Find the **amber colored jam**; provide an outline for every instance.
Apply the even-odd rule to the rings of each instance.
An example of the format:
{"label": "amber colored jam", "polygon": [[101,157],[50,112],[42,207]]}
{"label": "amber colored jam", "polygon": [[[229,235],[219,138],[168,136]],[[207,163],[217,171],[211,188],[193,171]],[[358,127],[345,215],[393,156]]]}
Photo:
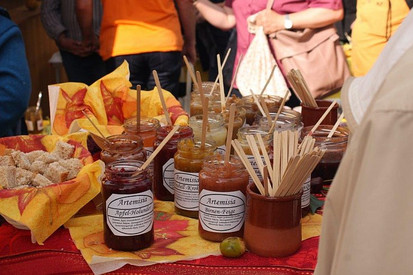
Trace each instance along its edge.
{"label": "amber colored jam", "polygon": [[149,247],[154,242],[153,215],[153,195],[151,187],[152,183],[146,169],[139,173],[139,168],[144,163],[139,161],[129,161],[115,161],[106,166],[102,189],[102,193],[105,206],[103,210],[104,224],[104,239],[107,246],[115,250],[128,251],[133,251]]}
{"label": "amber colored jam", "polygon": [[131,134],[138,135],[142,138],[143,142],[143,146],[146,148],[148,147],[153,148],[153,144],[156,136],[156,131],[160,126],[160,121],[154,118],[142,118],[140,121],[140,125],[138,130],[137,125],[136,118],[132,118],[125,121],[124,126],[125,131],[127,134]]}
{"label": "amber colored jam", "polygon": [[175,211],[177,214],[193,218],[198,218],[199,196],[199,171],[201,170],[204,159],[213,154],[216,148],[215,144],[207,143],[202,148],[200,142],[196,142],[192,139],[183,139],[178,144],[178,150],[174,158],[174,197]]}
{"label": "amber colored jam", "polygon": [[[174,201],[174,156],[177,151],[177,144],[180,140],[184,138],[188,138],[193,136],[193,130],[189,127],[183,126],[176,132],[155,157],[153,162],[154,166],[154,193],[156,198],[160,200],[167,201]],[[154,149],[156,149],[162,141],[168,134],[172,130],[173,126],[163,126],[157,129],[157,135],[154,144]]]}
{"label": "amber colored jam", "polygon": [[146,161],[146,155],[143,149],[143,144],[142,139],[139,135],[122,134],[120,135],[115,135],[107,137],[107,141],[104,142],[104,147],[101,152],[101,160],[107,164],[119,160],[129,160]]}
{"label": "amber colored jam", "polygon": [[249,180],[249,175],[240,160],[236,157],[232,156],[229,162],[225,164],[224,156],[216,155],[205,160],[202,169],[199,174],[199,224],[198,228],[200,236],[207,240],[219,242],[228,237],[234,236],[243,237],[246,203],[246,190]]}
{"label": "amber colored jam", "polygon": [[[244,96],[241,101],[241,105],[246,111],[246,123],[252,126],[256,118],[256,115],[260,112],[258,107],[255,102],[252,96]],[[266,104],[269,111],[270,112],[276,112],[281,103],[282,99],[281,97],[268,95],[263,95]],[[259,95],[257,95],[257,99],[259,100]]]}

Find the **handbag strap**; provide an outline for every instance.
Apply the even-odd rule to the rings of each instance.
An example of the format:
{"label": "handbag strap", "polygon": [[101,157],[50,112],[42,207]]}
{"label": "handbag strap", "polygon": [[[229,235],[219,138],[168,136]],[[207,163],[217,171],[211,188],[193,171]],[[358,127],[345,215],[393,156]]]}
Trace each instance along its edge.
{"label": "handbag strap", "polygon": [[267,2],[266,9],[267,9],[271,10],[274,3],[274,0],[268,0]]}

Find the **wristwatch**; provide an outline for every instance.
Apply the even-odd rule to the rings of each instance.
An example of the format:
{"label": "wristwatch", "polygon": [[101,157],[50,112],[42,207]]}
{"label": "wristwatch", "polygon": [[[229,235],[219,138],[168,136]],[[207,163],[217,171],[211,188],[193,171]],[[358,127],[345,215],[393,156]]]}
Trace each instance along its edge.
{"label": "wristwatch", "polygon": [[293,24],[292,20],[290,19],[289,14],[286,14],[284,18],[284,28],[288,30],[292,28]]}

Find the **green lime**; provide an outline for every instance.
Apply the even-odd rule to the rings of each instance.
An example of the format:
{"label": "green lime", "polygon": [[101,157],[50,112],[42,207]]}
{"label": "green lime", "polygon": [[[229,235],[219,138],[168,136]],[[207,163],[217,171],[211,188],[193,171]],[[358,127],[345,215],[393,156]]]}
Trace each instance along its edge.
{"label": "green lime", "polygon": [[245,244],[243,240],[241,238],[237,237],[229,237],[225,239],[220,243],[220,250],[223,256],[228,257],[234,258],[239,257],[243,255],[245,251]]}

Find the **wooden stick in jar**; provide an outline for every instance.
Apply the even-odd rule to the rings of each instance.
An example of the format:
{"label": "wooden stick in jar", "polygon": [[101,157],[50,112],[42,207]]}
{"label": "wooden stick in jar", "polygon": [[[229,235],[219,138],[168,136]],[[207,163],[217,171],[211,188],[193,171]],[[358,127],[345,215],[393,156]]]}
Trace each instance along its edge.
{"label": "wooden stick in jar", "polygon": [[220,96],[221,106],[222,111],[226,110],[225,109],[225,99],[226,101],[224,90],[224,83],[223,76],[222,72],[223,68],[221,65],[221,61],[220,56],[221,55],[217,54],[218,76],[219,78],[219,80]]}
{"label": "wooden stick in jar", "polygon": [[256,104],[259,110],[263,117],[264,115],[265,117],[265,113],[262,107],[252,89],[250,89],[250,92],[255,104]]}
{"label": "wooden stick in jar", "polygon": [[[270,179],[273,184],[274,185],[276,181],[275,180],[273,172],[273,168],[272,168],[268,153],[265,146],[261,135],[260,134],[256,134],[255,136],[258,141],[258,143],[260,147],[267,169],[268,174]],[[272,191],[273,187],[272,188],[270,184],[269,187],[269,191],[271,195]]]}
{"label": "wooden stick in jar", "polygon": [[137,91],[137,122],[137,133],[141,132],[140,131],[140,123],[141,117],[140,119],[141,107],[141,103],[140,105],[141,97],[141,85],[137,85],[136,89]]}
{"label": "wooden stick in jar", "polygon": [[186,65],[188,71],[192,79],[192,81],[196,87],[196,88],[200,89],[199,88],[193,69],[188,60],[186,56],[184,54],[183,58]]}
{"label": "wooden stick in jar", "polygon": [[[159,145],[148,158],[139,169],[139,171],[144,170],[156,156],[159,152],[165,145],[180,127],[179,125],[175,125],[168,134]],[[138,172],[133,175],[140,173]]]}
{"label": "wooden stick in jar", "polygon": [[275,64],[272,69],[270,74],[263,88],[260,93],[260,96],[262,96],[267,87],[270,82],[270,80],[271,80],[275,70],[277,66],[277,64]]}
{"label": "wooden stick in jar", "polygon": [[226,165],[229,163],[231,147],[232,136],[233,132],[234,121],[236,104],[234,103],[232,103],[230,107],[230,111],[228,124],[227,135],[226,144],[225,159],[224,157],[225,165]]}
{"label": "wooden stick in jar", "polygon": [[241,63],[243,56],[241,53],[239,60],[238,64],[237,64],[235,72],[232,79],[230,87],[228,93],[226,97],[226,102],[231,95],[231,93],[233,89],[233,87],[235,83],[236,78],[238,73],[239,67]]}
{"label": "wooden stick in jar", "polygon": [[272,133],[274,130],[276,126],[276,123],[280,114],[281,113],[286,102],[287,97],[289,93],[289,92],[287,89],[286,92],[281,103],[274,119],[272,122],[272,124],[270,128],[269,133]]}
{"label": "wooden stick in jar", "polygon": [[271,125],[272,127],[272,119],[268,109],[268,107],[265,101],[265,98],[261,96],[260,98],[260,102],[265,114],[265,117],[266,115],[268,125]]}
{"label": "wooden stick in jar", "polygon": [[198,89],[200,94],[201,102],[202,105],[204,105],[205,94],[202,86],[202,80],[201,75],[199,71],[196,71],[196,77],[198,85]]}
{"label": "wooden stick in jar", "polygon": [[265,196],[270,196],[269,189],[270,189],[269,185],[268,172],[267,166],[264,166],[263,171],[263,180],[264,186]]}
{"label": "wooden stick in jar", "polygon": [[109,142],[109,141],[94,123],[91,119],[86,113],[83,109],[82,111],[83,115],[85,115],[85,116],[96,130],[97,130],[101,137],[107,142]]}
{"label": "wooden stick in jar", "polygon": [[334,100],[327,109],[317,122],[313,127],[308,134],[310,137],[319,126],[325,118],[335,105],[336,104],[336,100]]}
{"label": "wooden stick in jar", "polygon": [[327,137],[327,139],[333,138],[332,137],[334,134],[336,130],[339,126],[344,116],[344,113],[342,113],[330,131]]}
{"label": "wooden stick in jar", "polygon": [[201,136],[201,149],[204,149],[205,147],[207,130],[208,122],[208,108],[209,100],[208,98],[204,98],[203,109],[202,121]]}
{"label": "wooden stick in jar", "polygon": [[172,122],[168,111],[166,105],[163,95],[162,89],[160,83],[158,75],[156,70],[153,70],[153,74],[156,85],[162,106],[167,123],[170,126],[172,126]]}
{"label": "wooden stick in jar", "polygon": [[[226,54],[222,63],[222,68],[225,67],[227,60],[231,51],[231,48],[229,48]],[[218,74],[212,87],[210,93],[211,96],[214,90],[216,85],[217,85],[219,78],[219,74]]]}

